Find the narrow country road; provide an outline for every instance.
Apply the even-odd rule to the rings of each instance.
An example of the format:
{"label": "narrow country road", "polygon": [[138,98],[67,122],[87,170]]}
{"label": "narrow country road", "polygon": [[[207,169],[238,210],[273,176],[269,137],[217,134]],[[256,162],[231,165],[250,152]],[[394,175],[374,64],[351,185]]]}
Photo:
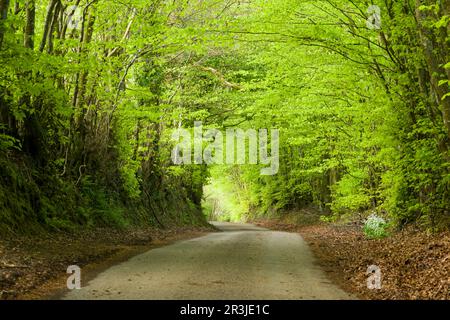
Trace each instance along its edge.
{"label": "narrow country road", "polygon": [[202,237],[151,250],[110,268],[85,285],[81,290],[74,290],[65,295],[63,299],[186,299],[201,300],[216,299],[220,300],[227,299],[245,300],[252,299],[345,299],[352,298],[328,280],[323,271],[314,264],[314,259],[307,245],[298,234],[271,231],[247,224],[213,223],[224,232],[212,233]]}

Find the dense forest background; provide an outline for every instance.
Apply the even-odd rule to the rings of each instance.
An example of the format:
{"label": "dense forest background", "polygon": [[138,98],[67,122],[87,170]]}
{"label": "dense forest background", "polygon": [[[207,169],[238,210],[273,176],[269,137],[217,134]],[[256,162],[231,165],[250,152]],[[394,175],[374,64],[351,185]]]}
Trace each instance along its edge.
{"label": "dense forest background", "polygon": [[204,0],[127,0],[121,1],[89,0],[0,0],[0,231],[4,233],[38,229],[70,230],[82,226],[113,226],[185,224],[202,223],[201,202],[211,171],[204,165],[174,166],[170,157],[173,144],[170,138],[172,130],[180,127],[191,128],[195,120],[215,128],[279,128],[281,133],[280,172],[274,176],[260,176],[258,166],[215,167],[212,171],[216,184],[232,196],[236,218],[249,215],[253,217],[305,207],[316,207],[331,219],[375,212],[399,227],[415,222],[426,228],[436,230],[450,226],[450,70],[449,45],[450,0],[410,0],[395,1],[325,0],[222,1]]}

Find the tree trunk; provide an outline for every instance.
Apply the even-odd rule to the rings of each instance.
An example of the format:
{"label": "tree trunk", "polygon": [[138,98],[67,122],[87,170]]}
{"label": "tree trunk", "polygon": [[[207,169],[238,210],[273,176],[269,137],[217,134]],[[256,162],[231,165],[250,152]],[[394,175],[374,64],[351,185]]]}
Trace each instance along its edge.
{"label": "tree trunk", "polygon": [[[34,102],[32,102],[32,96],[27,92],[22,98],[22,104],[27,105],[26,114],[24,121],[24,130],[23,149],[39,163],[42,158],[43,147],[42,134],[42,128],[36,112],[29,112],[34,109],[32,105],[33,104],[37,105],[36,96]],[[35,5],[35,0],[29,0],[26,4],[26,24],[24,30],[24,45],[27,49],[34,50],[35,19],[36,14]],[[32,78],[32,73],[30,72],[24,76]]]}
{"label": "tree trunk", "polygon": [[40,52],[43,52],[44,49],[47,41],[47,38],[49,35],[51,27],[51,24],[53,20],[53,12],[58,0],[51,0],[48,6],[47,11],[44,27],[43,35],[39,49]]}
{"label": "tree trunk", "polygon": [[34,49],[34,45],[35,25],[35,0],[29,0],[26,4],[26,23],[24,33],[24,46],[25,48]]}
{"label": "tree trunk", "polygon": [[4,37],[5,31],[5,20],[7,19],[7,15],[10,1],[8,0],[0,0],[0,49],[1,49]]}
{"label": "tree trunk", "polygon": [[[449,13],[450,0],[443,0],[441,6],[443,8],[436,17],[431,11],[417,9],[422,5],[432,5],[436,1],[426,0],[416,0],[416,17],[418,22],[421,44],[429,72],[432,91],[436,98],[436,104],[440,106],[443,122],[446,129],[448,138],[450,139],[450,96],[448,96],[448,85],[440,85],[440,80],[450,80],[448,73],[443,67],[448,61],[448,48],[446,44],[447,32],[447,28],[441,28],[441,30],[434,30],[427,26],[426,22],[440,20],[444,15]],[[437,36],[438,32],[441,36]]]}
{"label": "tree trunk", "polygon": [[60,2],[57,2],[54,9],[53,15],[50,26],[47,39],[47,52],[52,54],[53,50],[53,43],[54,33],[56,30],[57,25],[59,16],[59,12],[62,10],[62,6]]}

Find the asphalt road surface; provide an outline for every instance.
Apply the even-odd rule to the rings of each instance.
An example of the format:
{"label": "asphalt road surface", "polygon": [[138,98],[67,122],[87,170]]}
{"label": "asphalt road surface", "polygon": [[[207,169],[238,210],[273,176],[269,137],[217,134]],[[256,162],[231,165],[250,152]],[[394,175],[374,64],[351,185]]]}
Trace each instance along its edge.
{"label": "asphalt road surface", "polygon": [[189,300],[246,300],[287,299],[291,300],[306,299],[352,299],[349,295],[330,282],[322,271],[314,262],[313,254],[299,234],[271,231],[248,224],[214,223],[222,232],[212,233],[202,237],[154,249],[109,268],[88,283],[82,284],[82,290],[73,290],[64,295],[62,299],[135,299],[164,300],[168,299]]}

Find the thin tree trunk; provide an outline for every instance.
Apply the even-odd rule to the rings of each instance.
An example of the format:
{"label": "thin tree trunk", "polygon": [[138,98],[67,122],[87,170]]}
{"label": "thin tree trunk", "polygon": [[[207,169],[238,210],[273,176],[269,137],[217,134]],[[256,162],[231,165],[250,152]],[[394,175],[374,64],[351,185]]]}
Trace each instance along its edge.
{"label": "thin tree trunk", "polygon": [[[79,97],[77,100],[77,106],[80,107],[85,100],[86,88],[87,81],[88,77],[88,72],[83,70],[80,81]],[[95,16],[93,13],[89,16],[88,21],[88,25],[85,34],[83,42],[81,45],[83,47],[91,41],[93,33],[93,29],[95,21]],[[84,111],[83,111],[82,112],[83,117],[85,113]]]}
{"label": "thin tree trunk", "polygon": [[[9,6],[9,0],[0,0],[0,49],[1,49],[4,37],[5,31],[5,20],[7,19],[7,15]],[[4,88],[0,86],[0,120],[2,124],[8,124],[10,117],[9,112],[9,108],[6,102],[3,97],[4,93]]]}
{"label": "thin tree trunk", "polygon": [[[24,129],[25,133],[23,145],[23,149],[36,159],[39,164],[42,159],[43,146],[42,137],[42,127],[36,112],[27,111],[24,121]],[[29,0],[26,4],[26,24],[24,30],[24,46],[28,49],[33,50],[34,48],[35,20],[36,13],[35,6],[35,0]],[[22,97],[22,103],[28,106],[26,110],[33,110],[32,104],[38,105],[37,97],[34,97],[36,101],[32,102],[31,94],[27,93]],[[32,78],[31,72],[24,76]]]}
{"label": "thin tree trunk", "polygon": [[137,160],[138,159],[140,142],[141,121],[139,118],[137,121],[135,133],[135,146],[133,154],[133,160]]}
{"label": "thin tree trunk", "polygon": [[49,31],[47,39],[47,51],[48,53],[52,53],[53,51],[53,43],[54,33],[56,30],[60,10],[62,10],[61,8],[62,6],[60,2],[57,2],[57,3],[54,9],[53,17],[51,22]]}
{"label": "thin tree trunk", "polygon": [[9,0],[0,0],[0,49],[1,49],[4,37],[5,31],[5,20],[7,19],[7,15],[10,2]]}
{"label": "thin tree trunk", "polygon": [[58,0],[51,0],[48,6],[47,11],[44,27],[43,35],[39,49],[40,52],[43,52],[44,49],[47,41],[47,37],[48,37],[50,32],[51,26],[53,19],[53,12]]}
{"label": "thin tree trunk", "polygon": [[[80,40],[79,43],[78,52],[80,56],[79,59],[81,59],[81,54],[82,54],[86,44],[91,40],[93,32],[93,26],[95,22],[95,13],[90,14],[87,19],[87,12],[89,8],[94,2],[92,2],[84,9],[81,24]],[[73,96],[72,103],[74,107],[79,107],[81,104],[82,95],[84,95],[83,83],[85,82],[86,76],[85,72],[81,73],[83,74],[77,73],[76,78],[74,92]],[[87,28],[85,25],[87,20]]]}
{"label": "thin tree trunk", "polygon": [[35,0],[29,0],[26,4],[26,24],[24,32],[24,46],[25,48],[34,49],[34,45],[35,25]]}

